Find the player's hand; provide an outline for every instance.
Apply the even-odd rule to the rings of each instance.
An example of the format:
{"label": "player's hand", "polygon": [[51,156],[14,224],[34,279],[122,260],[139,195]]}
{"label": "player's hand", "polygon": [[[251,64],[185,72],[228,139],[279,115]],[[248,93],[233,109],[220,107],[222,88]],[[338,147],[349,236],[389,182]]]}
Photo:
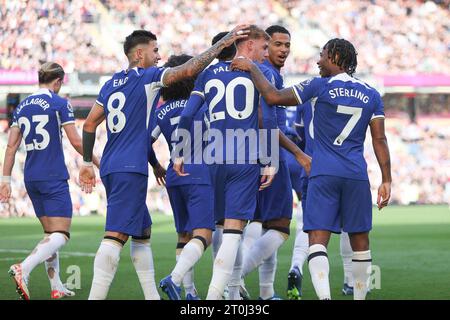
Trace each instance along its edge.
{"label": "player's hand", "polygon": [[165,169],[161,166],[159,162],[153,168],[153,172],[157,181],[158,185],[166,185],[165,178],[166,180],[166,169]]}
{"label": "player's hand", "polygon": [[378,189],[378,194],[377,201],[378,209],[380,210],[384,207],[388,205],[390,199],[391,193],[391,183],[389,182],[384,182],[386,183],[382,183]]}
{"label": "player's hand", "polygon": [[11,195],[11,188],[10,183],[4,182],[0,184],[0,201],[3,202],[7,202]]}
{"label": "player's hand", "polygon": [[304,169],[307,175],[309,176],[311,169],[312,158],[306,154],[305,153],[301,153],[297,155],[296,156],[296,160]]}
{"label": "player's hand", "polygon": [[184,158],[182,157],[178,157],[180,158],[175,158],[173,166],[173,170],[175,171],[178,176],[187,176],[190,174],[184,172]]}
{"label": "player's hand", "polygon": [[261,183],[259,190],[260,191],[261,191],[268,187],[272,184],[276,171],[275,167],[271,167],[267,166],[265,167],[264,167],[262,176],[260,181]]}
{"label": "player's hand", "polygon": [[249,32],[250,32],[248,24],[240,24],[242,25],[238,25],[221,39],[220,41],[222,41],[225,48],[233,44],[236,40],[247,37]]}
{"label": "player's hand", "polygon": [[79,180],[82,191],[86,192],[87,193],[91,193],[93,188],[95,187],[96,179],[95,172],[93,166],[89,166],[83,165],[82,166],[79,173]]}
{"label": "player's hand", "polygon": [[251,71],[250,70],[254,64],[251,60],[245,57],[240,56],[233,59],[231,64],[230,66],[231,70],[247,71]]}

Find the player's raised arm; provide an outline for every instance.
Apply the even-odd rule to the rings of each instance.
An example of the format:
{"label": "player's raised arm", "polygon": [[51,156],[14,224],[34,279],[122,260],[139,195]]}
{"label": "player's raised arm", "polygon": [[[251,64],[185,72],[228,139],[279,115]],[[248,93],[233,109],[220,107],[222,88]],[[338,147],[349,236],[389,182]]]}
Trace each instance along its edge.
{"label": "player's raised arm", "polygon": [[194,57],[187,62],[179,66],[167,70],[163,77],[162,81],[165,86],[169,86],[178,81],[186,78],[193,77],[200,73],[204,69],[214,60],[223,49],[233,44],[236,40],[247,37],[248,30],[247,29],[249,25],[238,25],[225,36],[206,51],[199,55]]}
{"label": "player's raised arm", "polygon": [[387,206],[390,199],[391,191],[391,184],[392,180],[391,176],[391,172],[390,155],[386,137],[385,132],[384,118],[374,118],[370,123],[370,128],[372,139],[372,143],[376,157],[380,167],[382,175],[382,182],[378,190],[378,194],[377,203],[379,209],[381,209],[386,206]]}
{"label": "player's raised arm", "polygon": [[281,90],[277,90],[266,78],[261,70],[249,59],[240,57],[233,59],[231,66],[231,70],[239,70],[246,71],[250,72],[253,81],[256,87],[266,101],[268,105],[278,105],[293,106],[298,104],[297,98],[291,88],[286,88]]}
{"label": "player's raised arm", "polygon": [[0,182],[0,199],[3,203],[8,200],[11,194],[11,185],[10,187],[11,179],[11,175],[12,169],[14,165],[15,160],[15,156],[20,144],[22,137],[21,131],[16,125],[10,128],[7,146],[5,153],[3,165],[3,175]]}
{"label": "player's raised arm", "polygon": [[95,134],[97,126],[105,119],[104,111],[102,106],[96,102],[90,112],[83,126],[83,135],[82,139],[83,151],[83,165],[80,170],[79,175],[80,184],[83,191],[87,193],[92,192],[92,188],[95,187],[95,173],[92,166],[93,162],[93,150],[95,142]]}

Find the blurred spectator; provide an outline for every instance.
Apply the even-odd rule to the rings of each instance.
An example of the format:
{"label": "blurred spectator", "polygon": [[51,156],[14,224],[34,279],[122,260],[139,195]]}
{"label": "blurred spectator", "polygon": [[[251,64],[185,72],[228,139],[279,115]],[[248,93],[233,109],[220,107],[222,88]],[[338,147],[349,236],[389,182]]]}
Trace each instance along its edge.
{"label": "blurred spectator", "polygon": [[[105,25],[116,26],[118,33],[140,28],[148,29],[157,34],[163,61],[170,55],[183,53],[196,54],[208,48],[212,38],[217,32],[227,30],[240,22],[255,23],[264,27],[274,24],[284,24],[292,33],[292,55],[287,61],[283,72],[317,74],[316,63],[320,49],[329,38],[344,37],[351,41],[359,52],[357,72],[363,74],[396,74],[439,73],[450,74],[450,17],[448,1],[427,1],[405,0],[398,1],[384,0],[345,0],[332,2],[324,0],[260,0],[201,1],[193,0],[152,1],[148,0],[101,0],[108,18],[101,20],[98,11],[99,2],[93,0],[63,1],[34,0],[26,1],[16,1],[0,0],[0,69],[35,69],[40,61],[51,60],[62,64],[67,72],[77,71],[110,73],[124,66],[125,60],[121,52],[111,52],[116,46],[104,46],[98,38]],[[113,33],[111,41],[120,44],[126,34]],[[89,27],[94,23],[95,29]]]}

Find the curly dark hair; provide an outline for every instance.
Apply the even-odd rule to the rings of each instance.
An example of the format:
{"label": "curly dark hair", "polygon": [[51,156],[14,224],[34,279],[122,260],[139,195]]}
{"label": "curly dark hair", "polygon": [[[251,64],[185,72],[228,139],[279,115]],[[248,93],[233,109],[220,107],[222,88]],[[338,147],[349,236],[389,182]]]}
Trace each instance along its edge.
{"label": "curly dark hair", "polygon": [[[161,90],[161,95],[164,101],[170,100],[185,99],[189,98],[190,94],[194,87],[195,78],[189,78],[177,82],[168,87],[163,87]],[[164,67],[175,67],[183,64],[193,58],[192,56],[184,54],[179,55],[174,55],[170,56],[168,60],[164,65]]]}
{"label": "curly dark hair", "polygon": [[325,44],[324,49],[328,49],[328,56],[331,60],[334,63],[338,66],[344,68],[346,73],[351,76],[355,73],[357,65],[357,53],[355,47],[348,41],[344,39],[335,38],[330,40]]}
{"label": "curly dark hair", "polygon": [[[218,54],[217,59],[223,61],[225,61],[232,60],[236,53],[236,48],[234,42],[233,44],[227,47],[226,47]],[[225,32],[221,32],[214,36],[212,40],[212,45],[213,45],[223,38],[227,33],[228,35],[228,31],[223,31]]]}

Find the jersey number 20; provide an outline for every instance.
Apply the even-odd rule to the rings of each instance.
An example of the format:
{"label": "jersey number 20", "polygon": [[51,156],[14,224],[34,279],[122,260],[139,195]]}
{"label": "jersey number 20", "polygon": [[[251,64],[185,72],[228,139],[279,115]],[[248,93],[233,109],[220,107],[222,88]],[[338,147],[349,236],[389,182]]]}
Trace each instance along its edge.
{"label": "jersey number 20", "polygon": [[[239,120],[243,120],[247,118],[252,114],[254,107],[254,85],[250,79],[242,77],[238,77],[229,82],[227,86],[221,81],[217,79],[209,80],[205,85],[205,93],[209,93],[212,88],[216,88],[217,92],[209,104],[210,122],[212,122],[225,119],[225,111],[213,112],[213,110],[225,95],[226,112],[233,118]],[[235,89],[239,84],[245,88],[245,105],[242,111],[237,110],[235,106]]]}

